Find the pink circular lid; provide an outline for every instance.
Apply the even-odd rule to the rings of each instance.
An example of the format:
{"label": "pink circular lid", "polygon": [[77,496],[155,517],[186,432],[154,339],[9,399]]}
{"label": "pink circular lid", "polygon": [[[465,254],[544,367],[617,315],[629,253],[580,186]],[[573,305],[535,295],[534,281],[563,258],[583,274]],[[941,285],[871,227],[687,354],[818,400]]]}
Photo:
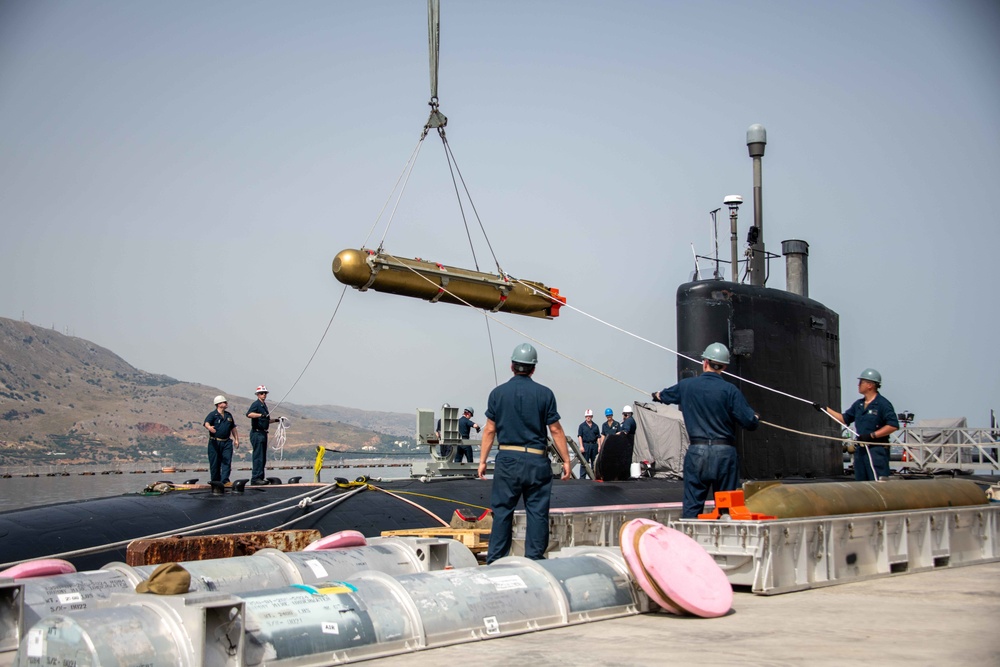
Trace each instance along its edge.
{"label": "pink circular lid", "polygon": [[11,567],[0,572],[0,577],[6,577],[14,579],[30,578],[73,573],[77,571],[74,565],[65,560],[57,559],[37,559],[39,560],[28,561]]}
{"label": "pink circular lid", "polygon": [[680,531],[658,524],[638,536],[636,552],[643,567],[650,578],[674,604],[695,615],[708,618],[722,616],[731,609],[734,591],[725,574],[716,562],[697,542]]}
{"label": "pink circular lid", "polygon": [[306,546],[302,551],[325,550],[349,547],[366,546],[367,542],[365,536],[357,530],[345,530],[330,535],[313,542]]}
{"label": "pink circular lid", "polygon": [[679,608],[663,595],[661,591],[650,581],[639,559],[637,552],[638,538],[646,531],[655,526],[662,525],[650,520],[639,518],[623,524],[619,532],[619,541],[625,561],[639,586],[653,601],[667,612],[679,615],[683,613]]}

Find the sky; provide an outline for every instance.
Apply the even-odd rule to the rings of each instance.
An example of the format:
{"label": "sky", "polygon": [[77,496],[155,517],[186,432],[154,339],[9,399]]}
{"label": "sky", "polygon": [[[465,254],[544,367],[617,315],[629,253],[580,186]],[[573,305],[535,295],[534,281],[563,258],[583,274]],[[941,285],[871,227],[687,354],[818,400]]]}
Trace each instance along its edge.
{"label": "sky", "polygon": [[[452,151],[483,228],[464,201],[471,232],[467,235],[441,142],[434,134],[423,143],[401,197],[383,212],[427,122],[430,96],[426,4],[421,0],[256,2],[238,1],[3,0],[0,14],[0,314],[92,340],[144,370],[249,396],[260,382],[269,386],[272,400],[405,412],[452,403],[484,411],[489,390],[509,377],[510,351],[529,337],[540,340],[536,380],[552,388],[570,432],[587,409],[620,408],[676,381],[674,291],[691,277],[694,253],[712,255],[710,212],[732,193],[752,202],[752,166],[745,143],[748,126],[763,123],[769,140],[763,161],[764,241],[772,253],[788,238],[809,242],[810,296],[839,313],[843,402],[853,401],[856,373],[873,366],[884,375],[883,395],[918,419],[966,416],[971,426],[987,426],[991,407],[1000,410],[996,257],[1000,243],[995,203],[1000,188],[1000,5],[992,1],[524,1],[442,0],[438,94]],[[503,314],[490,321],[479,310],[344,288],[331,274],[331,261],[342,249],[379,245],[389,252],[465,268],[495,269],[559,288],[573,307],[552,321]],[[783,260],[772,264],[768,286],[784,289]],[[719,217],[720,255],[728,260],[728,219]],[[740,249],[752,219],[752,205],[740,210]]]}

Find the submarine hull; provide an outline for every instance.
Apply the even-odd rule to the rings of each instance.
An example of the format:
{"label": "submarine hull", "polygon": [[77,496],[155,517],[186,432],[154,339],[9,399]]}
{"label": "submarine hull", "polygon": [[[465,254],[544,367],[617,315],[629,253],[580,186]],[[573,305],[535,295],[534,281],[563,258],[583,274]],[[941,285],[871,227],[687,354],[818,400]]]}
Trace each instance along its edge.
{"label": "submarine hull", "polygon": [[[491,483],[476,479],[454,479],[428,483],[413,479],[377,483],[380,487],[420,504],[418,508],[380,491],[366,490],[329,509],[313,507],[300,508],[289,498],[327,486],[318,484],[285,484],[246,488],[244,493],[213,494],[210,489],[178,490],[156,496],[133,494],[0,512],[0,561],[11,562],[115,543],[125,544],[96,552],[64,557],[80,570],[101,568],[110,561],[126,561],[126,542],[156,533],[182,530],[199,523],[257,510],[256,514],[231,525],[208,529],[199,534],[219,534],[271,530],[273,526],[297,519],[290,529],[316,529],[325,535],[344,530],[358,530],[368,537],[380,536],[382,531],[437,527],[441,525],[428,512],[448,522],[457,508],[467,515],[477,515],[490,506]],[[596,507],[681,502],[683,482],[655,478],[596,484],[588,480],[564,480],[553,483],[551,508]],[[286,510],[267,517],[257,517],[263,506],[288,500]]]}

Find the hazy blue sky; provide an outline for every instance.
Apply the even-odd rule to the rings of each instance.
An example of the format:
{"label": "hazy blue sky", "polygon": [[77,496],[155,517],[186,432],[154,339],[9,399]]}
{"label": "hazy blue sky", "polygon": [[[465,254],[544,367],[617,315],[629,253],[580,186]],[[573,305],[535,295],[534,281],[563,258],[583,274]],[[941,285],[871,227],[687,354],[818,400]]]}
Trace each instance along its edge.
{"label": "hazy blue sky", "polygon": [[[696,2],[443,0],[439,95],[451,145],[502,267],[515,276],[558,286],[574,306],[670,348],[676,346],[674,294],[692,271],[691,245],[709,254],[709,212],[734,192],[752,200],[752,172],[744,135],[753,122],[766,125],[769,141],[763,165],[767,249],[793,237],[810,242],[811,296],[840,313],[844,401],[855,399],[853,377],[867,365],[880,369],[890,401],[923,417],[968,416],[971,425],[986,425],[990,408],[1000,408],[996,256],[1000,248],[1000,5],[992,1]],[[0,7],[0,313],[94,340],[141,368],[246,396],[263,381],[281,398],[309,359],[342,293],[329,268],[337,251],[361,245],[409,157],[429,112],[426,3],[422,0],[347,2],[163,2],[5,0]],[[484,316],[467,308],[350,290],[321,350],[289,401],[408,412],[447,401],[483,409],[495,376]],[[426,141],[384,246],[394,254],[471,268],[473,263],[439,139]],[[506,315],[501,320],[629,385],[654,390],[675,382],[674,356],[565,309],[554,322]],[[535,379],[554,388],[565,423],[574,431],[585,408],[620,407],[645,396],[543,349]],[[502,382],[509,376],[509,354],[523,336],[491,323],[494,356]],[[493,268],[483,236],[473,234],[480,266]],[[784,263],[773,264],[769,286],[784,288]],[[753,207],[745,206],[740,219],[741,248]],[[723,256],[728,258],[727,222],[720,216]]]}

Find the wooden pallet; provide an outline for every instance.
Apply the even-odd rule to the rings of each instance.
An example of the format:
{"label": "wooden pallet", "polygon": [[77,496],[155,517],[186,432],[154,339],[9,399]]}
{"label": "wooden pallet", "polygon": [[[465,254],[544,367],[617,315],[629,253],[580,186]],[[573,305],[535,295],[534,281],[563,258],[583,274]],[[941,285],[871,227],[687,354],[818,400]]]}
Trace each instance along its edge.
{"label": "wooden pallet", "polygon": [[426,528],[382,531],[382,537],[391,536],[430,537],[453,539],[461,542],[474,553],[486,551],[488,547],[489,536],[491,529],[479,529],[438,527],[440,528]]}

